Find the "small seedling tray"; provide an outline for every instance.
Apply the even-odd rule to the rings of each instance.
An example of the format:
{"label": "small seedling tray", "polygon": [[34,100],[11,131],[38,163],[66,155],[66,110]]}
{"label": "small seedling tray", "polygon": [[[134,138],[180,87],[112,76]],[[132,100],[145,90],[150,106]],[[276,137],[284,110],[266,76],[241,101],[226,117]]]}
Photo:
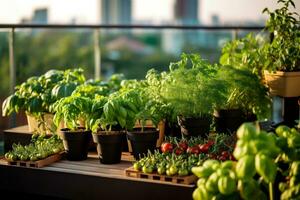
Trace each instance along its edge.
{"label": "small seedling tray", "polygon": [[187,185],[194,184],[197,180],[198,179],[195,175],[181,176],[174,176],[160,175],[156,173],[150,173],[150,174],[135,170],[133,167],[129,167],[131,168],[127,168],[125,171],[126,176],[136,178],[153,180],[158,181],[173,183],[179,184],[183,184]]}
{"label": "small seedling tray", "polygon": [[63,152],[55,154],[54,154],[44,159],[35,161],[10,161],[6,160],[9,165],[16,166],[28,167],[35,168],[40,168],[51,164],[61,159],[63,155]]}

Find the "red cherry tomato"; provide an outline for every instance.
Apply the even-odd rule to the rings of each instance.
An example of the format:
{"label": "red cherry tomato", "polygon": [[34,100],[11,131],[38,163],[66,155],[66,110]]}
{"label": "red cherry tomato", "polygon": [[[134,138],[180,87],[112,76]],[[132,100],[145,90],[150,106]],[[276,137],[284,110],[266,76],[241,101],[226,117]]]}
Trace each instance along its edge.
{"label": "red cherry tomato", "polygon": [[173,150],[173,145],[171,143],[167,142],[163,143],[161,146],[161,150],[163,153],[170,152],[170,154]]}
{"label": "red cherry tomato", "polygon": [[180,155],[184,153],[184,150],[180,148],[176,148],[175,153],[176,155]]}
{"label": "red cherry tomato", "polygon": [[199,148],[202,153],[208,153],[210,146],[210,145],[206,143],[206,144],[199,145]]}
{"label": "red cherry tomato", "polygon": [[200,154],[200,150],[197,145],[196,145],[192,147],[188,147],[187,149],[187,153],[194,154],[198,154],[196,155]]}
{"label": "red cherry tomato", "polygon": [[185,151],[187,150],[188,146],[187,142],[186,141],[182,141],[178,144],[179,148],[180,148]]}

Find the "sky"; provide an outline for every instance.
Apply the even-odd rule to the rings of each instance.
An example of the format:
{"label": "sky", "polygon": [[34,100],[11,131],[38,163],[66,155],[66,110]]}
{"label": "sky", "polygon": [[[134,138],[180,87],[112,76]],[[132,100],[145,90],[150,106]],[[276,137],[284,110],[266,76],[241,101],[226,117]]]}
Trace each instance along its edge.
{"label": "sky", "polygon": [[[19,23],[22,18],[31,18],[34,9],[39,8],[48,7],[49,11],[49,23],[69,23],[75,18],[77,23],[83,23],[90,24],[99,23],[100,19],[100,11],[99,0],[0,0],[0,23]],[[199,19],[204,24],[210,24],[212,15],[218,15],[221,22],[258,21],[267,17],[260,12],[266,7],[273,9],[276,7],[276,0],[199,0]],[[175,0],[132,0],[133,12],[133,18],[135,22],[150,22],[154,24],[158,24],[164,22],[170,22],[174,19],[173,9]],[[300,0],[294,0],[297,8],[297,12],[300,13]]]}

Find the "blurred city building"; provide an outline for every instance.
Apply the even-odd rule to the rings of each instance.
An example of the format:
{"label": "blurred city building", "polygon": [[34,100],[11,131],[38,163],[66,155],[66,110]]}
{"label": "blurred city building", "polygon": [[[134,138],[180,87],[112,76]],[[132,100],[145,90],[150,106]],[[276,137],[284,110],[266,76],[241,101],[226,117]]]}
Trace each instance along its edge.
{"label": "blurred city building", "polygon": [[131,24],[132,20],[132,1],[130,0],[100,0],[101,12],[101,23],[104,24]]}
{"label": "blurred city building", "polygon": [[[194,31],[196,30],[175,31],[171,30],[167,30],[163,32],[162,39],[163,43],[162,46],[164,50],[168,53],[175,55],[178,55],[185,50],[184,49],[188,48],[192,49],[197,46],[197,47],[211,49],[217,49],[223,43],[221,38],[229,38],[231,34],[226,31],[214,31],[202,30]],[[174,9],[174,19],[177,24],[182,25],[202,25],[200,16],[201,10],[201,0],[175,0]],[[219,15],[215,14],[211,16],[212,26],[219,26],[220,22]]]}
{"label": "blurred city building", "polygon": [[[162,45],[165,52],[172,54],[177,55],[181,53],[185,45],[188,44],[187,41],[194,41],[195,43],[199,43],[199,38],[200,40],[201,36],[198,31],[177,31],[167,30],[163,32],[163,43]],[[176,23],[180,25],[199,25],[200,23],[198,11],[199,11],[200,0],[175,0],[174,9],[174,18]]]}
{"label": "blurred city building", "polygon": [[180,24],[191,25],[195,25],[199,24],[198,15],[198,0],[177,0],[175,1],[174,12],[175,20]]}
{"label": "blurred city building", "polygon": [[48,8],[38,8],[33,11],[33,15],[30,19],[26,18],[22,18],[21,21],[21,23],[26,24],[48,24]]}

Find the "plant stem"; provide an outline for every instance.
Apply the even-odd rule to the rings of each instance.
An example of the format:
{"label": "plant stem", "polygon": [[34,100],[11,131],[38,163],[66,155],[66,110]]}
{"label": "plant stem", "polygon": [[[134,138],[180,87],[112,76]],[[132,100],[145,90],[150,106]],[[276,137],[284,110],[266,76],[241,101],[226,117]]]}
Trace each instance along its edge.
{"label": "plant stem", "polygon": [[269,184],[269,192],[270,200],[274,200],[274,196],[272,195],[274,195],[273,190],[273,185],[271,181]]}

